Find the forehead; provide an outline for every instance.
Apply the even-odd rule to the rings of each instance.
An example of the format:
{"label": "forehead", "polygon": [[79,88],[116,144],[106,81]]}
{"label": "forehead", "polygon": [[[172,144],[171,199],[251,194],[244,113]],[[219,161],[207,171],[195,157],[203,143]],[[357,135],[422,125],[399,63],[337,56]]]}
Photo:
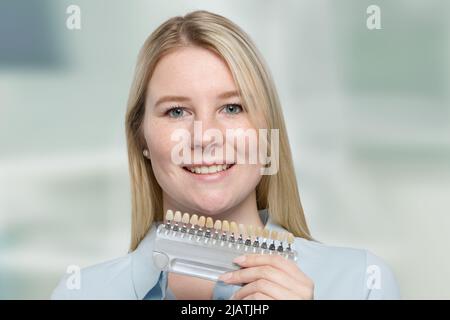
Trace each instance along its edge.
{"label": "forehead", "polygon": [[155,68],[152,76],[148,84],[147,96],[151,100],[155,100],[158,96],[166,94],[174,94],[194,97],[198,95],[205,97],[209,96],[215,97],[219,92],[237,90],[231,73],[225,61],[215,53],[209,50],[198,47],[183,47],[171,52],[160,59]]}

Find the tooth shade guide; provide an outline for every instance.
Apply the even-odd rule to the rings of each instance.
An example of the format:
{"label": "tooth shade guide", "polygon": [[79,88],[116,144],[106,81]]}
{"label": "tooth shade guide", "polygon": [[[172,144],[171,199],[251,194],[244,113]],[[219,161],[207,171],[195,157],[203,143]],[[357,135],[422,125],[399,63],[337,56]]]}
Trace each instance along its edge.
{"label": "tooth shade guide", "polygon": [[230,242],[234,243],[237,235],[238,235],[238,227],[236,223],[237,222],[231,221],[230,226],[230,230],[231,234],[229,238]]}
{"label": "tooth shade guide", "polygon": [[218,231],[222,229],[222,224],[221,220],[216,220],[214,224],[214,228],[217,232]]}
{"label": "tooth shade guide", "polygon": [[194,214],[190,217],[189,221],[190,227],[188,233],[191,235],[195,235],[196,231],[196,226],[198,218],[199,217],[195,214]]}
{"label": "tooth shade guide", "polygon": [[211,230],[213,227],[213,221],[211,217],[207,217],[206,220],[206,228],[205,237],[210,238],[211,236]]}
{"label": "tooth shade guide", "polygon": [[245,245],[248,246],[250,246],[252,243],[253,230],[253,226],[252,225],[248,225],[247,228],[247,237],[245,241]]}
{"label": "tooth shade guide", "polygon": [[212,229],[213,227],[213,221],[211,217],[207,217],[206,220],[206,226],[208,229]]}
{"label": "tooth shade guide", "polygon": [[232,221],[230,224],[230,227],[231,233],[237,235],[238,233],[238,227],[236,223],[237,222]]}
{"label": "tooth shade guide", "polygon": [[224,233],[228,233],[230,230],[230,226],[228,221],[226,220],[225,219],[222,223],[222,230]]}
{"label": "tooth shade guide", "polygon": [[198,220],[198,216],[195,214],[193,214],[190,219],[189,222],[190,223],[192,228],[194,228],[197,224]]}
{"label": "tooth shade guide", "polygon": [[239,224],[239,234],[242,235],[243,238],[245,235],[245,226],[243,224]]}
{"label": "tooth shade guide", "polygon": [[254,232],[253,227],[252,225],[248,225],[247,230],[247,234],[248,238],[252,238],[254,236]]}
{"label": "tooth shade guide", "polygon": [[[166,222],[165,226],[167,230],[164,235],[171,236],[177,236],[188,241],[197,241],[199,244],[211,246],[220,246],[232,250],[236,250],[242,254],[247,253],[272,254],[278,254],[291,259],[297,259],[297,253],[291,247],[295,239],[292,233],[280,231],[272,230],[266,227],[262,228],[251,225],[238,224],[234,221],[220,220],[215,220],[211,217],[192,215],[178,211],[167,210],[165,217]],[[206,233],[201,229],[206,226]],[[187,225],[189,225],[189,231]]]}
{"label": "tooth shade guide", "polygon": [[[160,223],[157,229],[153,250],[154,260],[159,267],[170,272],[174,272],[216,281],[218,276],[224,272],[239,270],[239,265],[233,263],[233,259],[244,254],[254,254],[277,255],[287,259],[296,261],[298,256],[296,251],[282,248],[277,250],[264,248],[267,240],[260,237],[269,231],[268,240],[278,247],[289,237],[289,242],[293,243],[292,234],[280,232],[274,232],[255,227],[241,226],[247,233],[243,232],[247,238],[252,238],[256,241],[249,246],[237,241],[234,235],[240,231],[236,222],[221,221],[220,230],[214,220],[208,221],[208,225],[212,225],[215,229],[202,229],[200,225],[206,226],[206,217],[195,217],[191,215],[189,221],[191,225],[188,233],[182,231],[186,218],[181,217],[183,224],[178,230],[167,230],[164,223]],[[222,236],[217,239],[213,231],[219,232]]]}
{"label": "tooth shade guide", "polygon": [[289,244],[290,245],[294,243],[294,237],[292,233],[289,233],[287,237],[287,241]]}
{"label": "tooth shade guide", "polygon": [[229,224],[227,220],[223,220],[222,223],[221,227],[222,233],[221,239],[222,241],[226,241],[227,239],[227,235],[229,231]]}
{"label": "tooth shade guide", "polygon": [[279,244],[277,248],[277,251],[282,252],[284,251],[283,244],[283,242],[286,236],[286,233],[285,232],[281,232],[278,234],[278,238]]}
{"label": "tooth shade guide", "polygon": [[198,228],[197,233],[197,235],[203,235],[203,230],[205,226],[205,224],[206,218],[204,216],[200,216],[198,219],[197,224]]}
{"label": "tooth shade guide", "polygon": [[173,211],[169,209],[170,210],[167,210],[165,217],[165,228],[168,230],[172,229],[171,228],[173,217]]}
{"label": "tooth shade guide", "polygon": [[275,241],[276,240],[278,235],[277,231],[273,230],[272,231],[270,234],[270,237],[272,241]]}
{"label": "tooth shade guide", "polygon": [[214,223],[214,239],[219,239],[220,237],[220,232],[222,228],[222,224],[221,220],[216,220]]}
{"label": "tooth shade guide", "polygon": [[168,209],[170,210],[167,210],[165,218],[165,220],[169,222],[173,220],[174,219],[174,215],[172,210]]}
{"label": "tooth shade guide", "polygon": [[278,235],[276,231],[274,230],[272,230],[270,234],[270,238],[272,241],[272,242],[269,247],[269,250],[273,250],[272,251],[276,250],[275,243],[276,238],[277,240],[277,235]]}
{"label": "tooth shade guide", "polygon": [[190,219],[190,217],[188,213],[184,213],[182,217],[182,223],[184,224],[188,224]]}
{"label": "tooth shade guide", "polygon": [[286,238],[286,234],[287,236],[286,232],[280,232],[278,235],[278,240],[280,243],[285,242]]}
{"label": "tooth shade guide", "polygon": [[182,217],[181,213],[180,211],[176,211],[174,217],[174,221],[178,223],[179,222],[181,221]]}
{"label": "tooth shade guide", "polygon": [[259,241],[260,237],[262,234],[262,229],[261,227],[257,227],[255,231],[255,238],[253,243],[253,247],[258,248],[260,247],[260,243]]}
{"label": "tooth shade guide", "polygon": [[287,251],[291,251],[291,249],[292,251],[291,246],[294,242],[294,237],[292,233],[289,233],[287,237],[287,239],[288,245],[286,249]]}
{"label": "tooth shade guide", "polygon": [[205,227],[205,223],[206,219],[204,216],[200,216],[199,220],[198,218],[197,224],[200,228],[204,228]]}

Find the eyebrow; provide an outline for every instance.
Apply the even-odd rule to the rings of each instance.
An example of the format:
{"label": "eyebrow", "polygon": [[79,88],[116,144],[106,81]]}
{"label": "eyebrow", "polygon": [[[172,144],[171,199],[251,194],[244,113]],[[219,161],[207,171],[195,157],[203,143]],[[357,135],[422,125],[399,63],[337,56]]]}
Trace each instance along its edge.
{"label": "eyebrow", "polygon": [[[184,96],[170,95],[160,97],[156,102],[155,105],[156,108],[159,104],[170,101],[177,102],[186,102],[192,100],[188,97]],[[232,97],[239,97],[239,92],[235,90],[231,91],[227,91],[222,93],[217,96],[217,98],[222,99],[224,99]]]}

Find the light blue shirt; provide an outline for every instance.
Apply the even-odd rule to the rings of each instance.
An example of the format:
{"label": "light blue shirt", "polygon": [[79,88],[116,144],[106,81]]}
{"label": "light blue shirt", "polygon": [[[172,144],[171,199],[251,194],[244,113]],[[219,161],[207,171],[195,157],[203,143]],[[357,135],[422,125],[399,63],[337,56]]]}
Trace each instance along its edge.
{"label": "light blue shirt", "polygon": [[[400,295],[396,280],[393,273],[383,260],[366,250],[329,246],[321,243],[300,238],[295,238],[293,247],[298,253],[298,266],[314,283],[314,299],[399,299]],[[66,285],[73,275],[65,275],[52,293],[51,299],[149,299],[153,300],[170,299],[175,299],[173,294],[167,287],[167,272],[163,272],[153,264],[152,255],[153,243],[157,226],[153,225],[138,246],[135,251],[117,259],[82,269],[80,275],[80,288]],[[213,293],[213,300],[228,300],[234,292],[238,290],[240,286],[226,284],[218,280],[215,285]],[[266,210],[261,210],[260,215],[264,224],[271,230],[286,231],[284,228],[272,222]]]}

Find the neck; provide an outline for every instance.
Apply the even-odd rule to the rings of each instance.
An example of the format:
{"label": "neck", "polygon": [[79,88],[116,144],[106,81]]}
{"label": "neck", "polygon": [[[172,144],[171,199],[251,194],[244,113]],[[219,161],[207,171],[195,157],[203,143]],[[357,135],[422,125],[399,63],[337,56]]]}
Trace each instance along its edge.
{"label": "neck", "polygon": [[256,200],[256,191],[254,191],[243,201],[237,205],[219,212],[207,213],[194,208],[190,208],[179,203],[170,197],[163,191],[163,209],[165,213],[169,209],[182,211],[182,213],[187,212],[190,214],[194,214],[208,216],[216,220],[228,220],[229,222],[233,221],[239,224],[250,225],[263,228],[264,225],[259,216]]}

